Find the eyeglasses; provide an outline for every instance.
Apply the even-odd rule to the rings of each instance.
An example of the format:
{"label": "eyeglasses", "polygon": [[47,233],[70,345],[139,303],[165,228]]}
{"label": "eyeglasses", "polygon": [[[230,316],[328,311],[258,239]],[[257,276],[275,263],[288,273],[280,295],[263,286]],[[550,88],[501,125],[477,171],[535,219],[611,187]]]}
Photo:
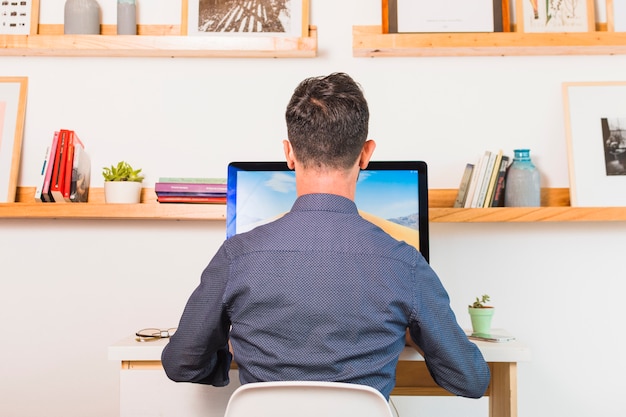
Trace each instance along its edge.
{"label": "eyeglasses", "polygon": [[143,342],[157,340],[170,337],[176,332],[177,328],[160,329],[156,328],[145,328],[135,333],[137,341]]}

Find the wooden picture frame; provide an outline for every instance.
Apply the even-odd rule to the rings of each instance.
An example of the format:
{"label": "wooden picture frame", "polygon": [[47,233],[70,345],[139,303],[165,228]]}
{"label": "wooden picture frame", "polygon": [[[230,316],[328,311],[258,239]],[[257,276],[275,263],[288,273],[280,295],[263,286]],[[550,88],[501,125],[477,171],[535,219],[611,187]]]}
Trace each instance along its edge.
{"label": "wooden picture frame", "polygon": [[626,206],[626,105],[626,81],[621,82],[573,82],[563,83],[563,95],[569,171],[571,206],[595,207]]}
{"label": "wooden picture frame", "polygon": [[39,8],[39,0],[15,0],[11,1],[7,0],[0,0],[0,35],[36,35],[38,32]]}
{"label": "wooden picture frame", "polygon": [[578,32],[591,32],[595,31],[595,10],[594,0],[515,0],[516,9],[515,10],[517,32],[531,33]]}
{"label": "wooden picture frame", "polygon": [[606,6],[607,28],[608,32],[626,32],[626,0],[606,0]]}
{"label": "wooden picture frame", "polygon": [[0,203],[14,202],[16,193],[24,128],[28,79],[27,77],[0,77]]}
{"label": "wooden picture frame", "polygon": [[[284,0],[281,8],[277,14],[264,6],[270,5],[270,0],[256,0],[246,3],[233,0],[183,0],[183,9],[187,14],[186,25],[186,35],[255,36],[294,37],[309,37],[309,0]],[[263,10],[263,19],[259,19],[258,7]]]}
{"label": "wooden picture frame", "polygon": [[510,32],[510,25],[509,0],[440,0],[436,2],[429,0],[382,0],[382,33],[450,33],[473,32]]}

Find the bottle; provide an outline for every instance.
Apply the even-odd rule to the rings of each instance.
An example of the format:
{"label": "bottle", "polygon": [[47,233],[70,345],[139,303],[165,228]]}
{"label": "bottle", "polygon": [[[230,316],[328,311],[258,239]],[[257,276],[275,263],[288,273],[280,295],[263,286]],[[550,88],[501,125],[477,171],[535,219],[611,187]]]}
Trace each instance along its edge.
{"label": "bottle", "polygon": [[100,8],[98,2],[95,0],[66,0],[64,8],[64,34],[100,34]]}
{"label": "bottle", "polygon": [[136,0],[117,0],[117,35],[137,35],[136,1]]}
{"label": "bottle", "polygon": [[516,149],[514,152],[514,158],[512,164],[508,169],[505,184],[505,207],[540,207],[540,178],[539,171],[531,161],[529,149]]}

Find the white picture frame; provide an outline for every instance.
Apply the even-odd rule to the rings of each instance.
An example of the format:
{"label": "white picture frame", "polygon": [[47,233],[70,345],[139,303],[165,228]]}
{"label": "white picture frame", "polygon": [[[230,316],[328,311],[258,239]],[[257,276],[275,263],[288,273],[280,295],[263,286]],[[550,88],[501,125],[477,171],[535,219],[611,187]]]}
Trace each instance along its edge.
{"label": "white picture frame", "polygon": [[188,13],[187,24],[187,35],[194,36],[260,36],[283,37],[308,37],[308,12],[309,0],[254,0],[247,2],[232,0],[186,0]]}
{"label": "white picture frame", "polygon": [[0,0],[0,35],[33,35],[37,34],[38,24],[39,0]]}
{"label": "white picture frame", "polygon": [[594,0],[515,0],[516,7],[515,12],[517,22],[517,31],[527,33],[584,32],[591,32],[595,31],[595,7]]}
{"label": "white picture frame", "polygon": [[0,203],[14,202],[16,193],[24,128],[26,104],[28,77],[0,77]]}
{"label": "white picture frame", "polygon": [[571,82],[563,83],[563,94],[570,187],[570,204],[574,207],[611,207],[626,206],[626,81],[622,82]]}

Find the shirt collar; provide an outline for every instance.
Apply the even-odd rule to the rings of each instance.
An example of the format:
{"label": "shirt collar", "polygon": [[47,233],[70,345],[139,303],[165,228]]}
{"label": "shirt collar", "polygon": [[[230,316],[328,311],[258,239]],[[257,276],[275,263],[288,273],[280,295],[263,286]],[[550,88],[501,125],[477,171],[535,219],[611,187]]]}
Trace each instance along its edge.
{"label": "shirt collar", "polygon": [[351,200],[345,197],[333,194],[319,193],[314,194],[306,194],[297,198],[292,207],[291,211],[328,211],[346,213],[356,213],[358,212],[356,204]]}

